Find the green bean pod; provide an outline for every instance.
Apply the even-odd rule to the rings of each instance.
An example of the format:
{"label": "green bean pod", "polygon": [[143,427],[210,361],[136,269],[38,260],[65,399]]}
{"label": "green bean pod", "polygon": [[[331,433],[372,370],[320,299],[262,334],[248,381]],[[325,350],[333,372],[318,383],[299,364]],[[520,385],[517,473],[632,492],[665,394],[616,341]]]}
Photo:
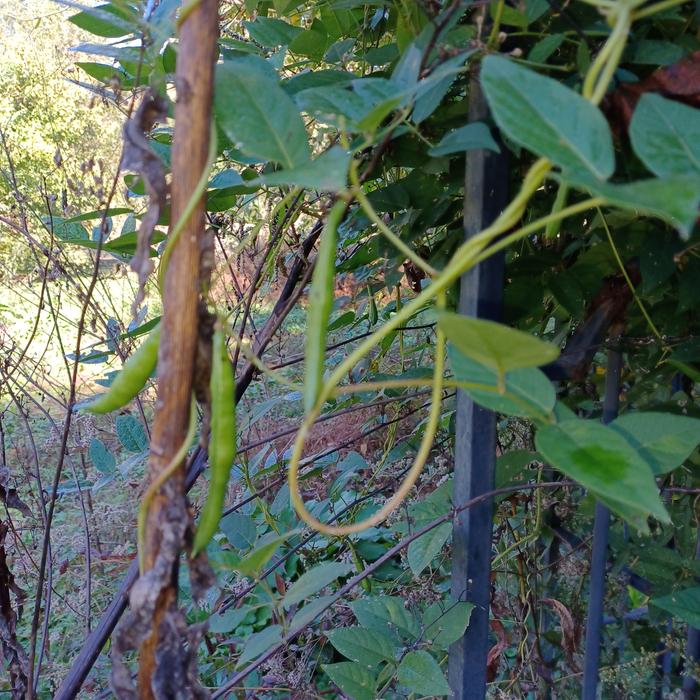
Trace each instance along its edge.
{"label": "green bean pod", "polygon": [[131,401],[142,389],[156,367],[160,337],[160,325],[157,325],[151,332],[135,353],[130,356],[110,386],[107,392],[101,395],[85,406],[85,410],[94,414],[105,414],[117,410]]}
{"label": "green bean pod", "polygon": [[332,207],[321,235],[319,249],[314,268],[309,298],[305,352],[304,408],[307,413],[314,407],[322,387],[325,356],[326,338],[329,318],[332,310],[334,297],[335,264],[337,249],[337,229],[342,220],[347,207],[344,201],[338,201]]}
{"label": "green bean pod", "polygon": [[192,557],[196,556],[203,551],[217,530],[223,508],[231,467],[236,454],[235,382],[232,365],[229,359],[223,331],[217,327],[213,339],[212,364],[210,383],[211,397],[211,424],[208,453],[210,469],[210,480],[207,498],[201,513],[192,548]]}

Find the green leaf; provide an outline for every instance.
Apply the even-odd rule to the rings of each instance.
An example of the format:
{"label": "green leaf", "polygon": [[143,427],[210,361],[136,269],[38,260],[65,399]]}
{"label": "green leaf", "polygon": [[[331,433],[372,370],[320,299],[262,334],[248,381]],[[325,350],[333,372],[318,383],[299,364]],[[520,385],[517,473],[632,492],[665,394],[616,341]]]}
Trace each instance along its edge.
{"label": "green leaf", "polygon": [[229,139],[245,154],[280,163],[283,167],[291,169],[307,163],[309,159],[309,148],[303,121],[291,98],[280,87],[269,63],[256,56],[247,56],[224,62],[216,66],[215,79],[215,112],[218,123]]}
{"label": "green leaf", "polygon": [[439,144],[429,150],[429,155],[436,157],[442,156],[454,153],[460,153],[472,150],[485,149],[500,153],[500,149],[494,140],[488,127],[483,122],[473,122],[465,126],[447,133],[441,140]]}
{"label": "green leaf", "polygon": [[280,19],[273,18],[269,18],[258,16],[253,22],[247,21],[243,22],[252,39],[259,44],[267,48],[274,48],[279,46],[288,45],[299,35],[303,32],[303,29],[287,23]]}
{"label": "green leaf", "polygon": [[589,190],[593,195],[604,197],[610,204],[639,214],[643,213],[658,217],[668,222],[678,229],[683,237],[687,239],[696,220],[700,203],[700,177],[692,174],[687,176],[677,176],[660,179],[650,179],[622,184],[612,184],[596,181],[591,178],[564,178],[567,182],[576,187]]}
{"label": "green leaf", "polygon": [[[461,71],[466,60],[474,54],[475,50],[471,49],[441,63],[431,74],[417,82],[414,87],[416,94],[412,117],[415,124],[421,123],[433,113],[441,103]],[[420,57],[417,65],[420,66]],[[419,56],[423,53],[419,51]]]}
{"label": "green leaf", "polygon": [[552,34],[544,37],[533,46],[528,55],[528,61],[535,63],[546,63],[552,54],[556,51],[566,38],[565,34]]}
{"label": "green leaf", "polygon": [[327,632],[326,635],[336,649],[346,657],[367,667],[372,667],[384,661],[394,661],[396,648],[392,639],[382,632],[371,630],[358,626],[344,627]]}
{"label": "green leaf", "polygon": [[376,700],[376,677],[371,673],[361,664],[354,662],[341,662],[333,664],[323,664],[322,667],[325,672],[340,689],[343,693],[353,700]]}
{"label": "green leaf", "polygon": [[447,650],[450,645],[462,637],[468,625],[474,605],[468,602],[451,602],[446,603],[434,603],[427,608],[422,619],[422,624],[424,631],[424,638],[437,648]]}
{"label": "green leaf", "polygon": [[683,47],[675,43],[664,41],[643,39],[633,43],[624,58],[625,63],[629,63],[658,66],[663,65],[670,65],[677,62],[682,59],[686,52]]}
{"label": "green leaf", "polygon": [[534,461],[541,460],[541,457],[535,452],[523,449],[515,449],[507,452],[498,457],[496,463],[496,470],[495,487],[500,488],[512,483],[518,478],[528,465]]}
{"label": "green leaf", "polygon": [[259,632],[252,634],[247,640],[245,646],[241,655],[236,662],[236,667],[241,667],[247,662],[253,660],[282,640],[282,627],[279,625],[272,625]]}
{"label": "green leaf", "polygon": [[529,334],[495,322],[483,320],[449,312],[441,312],[438,318],[439,327],[460,352],[483,365],[496,371],[501,375],[510,370],[529,367],[535,367],[549,363],[558,357],[560,351],[555,345],[541,340]]}
{"label": "green leaf", "polygon": [[692,452],[700,442],[700,420],[681,415],[656,412],[641,412],[637,413],[627,413],[619,417],[609,424],[611,428],[621,434],[638,452],[651,467],[654,474],[658,476],[676,469]]}
{"label": "green leaf", "polygon": [[124,448],[132,452],[143,452],[148,446],[148,440],[143,427],[137,419],[130,415],[119,415],[116,420],[116,429],[117,435]]}
{"label": "green leaf", "polygon": [[115,77],[123,84],[127,83],[129,79],[126,73],[120,69],[112,65],[103,64],[94,62],[76,62],[75,65],[82,69],[89,76],[103,83],[107,84],[111,82]]}
{"label": "green leaf", "polygon": [[325,562],[314,567],[301,576],[287,591],[282,602],[284,608],[288,609],[293,605],[302,601],[308,598],[327,586],[339,577],[347,574],[351,570],[352,564],[345,562]]}
{"label": "green leaf", "polygon": [[68,18],[71,23],[97,36],[112,38],[118,38],[134,32],[137,26],[136,18],[129,9],[118,7],[112,3],[108,3],[91,8],[86,8],[82,11]]}
{"label": "green leaf", "polygon": [[345,188],[347,183],[347,173],[350,161],[350,154],[339,146],[335,146],[314,160],[292,169],[283,170],[261,176],[258,180],[252,181],[248,184],[253,185],[259,183],[271,186],[290,185],[327,192],[337,192]]}
{"label": "green leaf", "polygon": [[670,613],[674,616],[688,623],[693,627],[700,628],[700,587],[694,587],[683,590],[658,598],[652,598],[650,602],[655,606],[660,608]]}
{"label": "green leaf", "polygon": [[318,61],[322,59],[328,46],[330,41],[325,26],[319,19],[315,19],[309,28],[297,34],[289,45],[289,50],[293,53],[308,57]]}
{"label": "green leaf", "polygon": [[323,615],[327,610],[330,604],[337,601],[338,597],[337,594],[317,597],[306,603],[295,613],[289,625],[290,634],[301,629]]}
{"label": "green leaf", "polygon": [[423,696],[433,697],[438,696],[451,695],[451,690],[440,667],[433,657],[426,651],[421,650],[409,652],[402,660],[398,668],[397,675],[399,682],[411,691]]}
{"label": "green leaf", "polygon": [[446,522],[434,528],[420,537],[409,545],[407,553],[408,562],[413,574],[417,577],[433,560],[441,551],[451,535],[452,529],[452,523]]}
{"label": "green leaf", "polygon": [[513,141],[539,155],[547,158],[566,171],[577,173],[587,171],[597,178],[606,179],[613,173],[615,164],[611,133],[606,120],[598,108],[580,95],[555,80],[538,74],[504,58],[489,56],[483,60],[481,75],[482,86],[497,124]]}
{"label": "green leaf", "polygon": [[83,226],[79,223],[70,221],[56,216],[46,217],[43,220],[46,226],[49,231],[53,230],[55,237],[66,242],[74,242],[89,241],[93,243],[90,239],[89,235]]}
{"label": "green leaf", "polygon": [[536,446],[543,458],[591,491],[612,510],[644,531],[647,531],[646,518],[651,515],[664,522],[669,522],[669,517],[658,495],[658,490],[651,468],[630,444],[616,431],[595,421],[569,420],[539,429],[536,435]]}
{"label": "green leaf", "polygon": [[[541,419],[552,411],[556,401],[556,391],[547,377],[538,368],[525,368],[506,372],[503,386],[500,386],[498,373],[492,369],[476,362],[460,352],[451,342],[448,346],[448,357],[456,380],[466,383],[461,388],[478,404],[493,411],[508,415],[521,416]],[[470,384],[484,385],[483,389],[470,386]],[[491,391],[485,387],[492,387]]]}
{"label": "green leaf", "polygon": [[116,460],[114,456],[108,449],[101,440],[94,438],[90,441],[89,452],[89,456],[97,470],[104,474],[111,474],[115,471],[116,465]]}
{"label": "green leaf", "polygon": [[253,610],[252,606],[243,606],[239,608],[231,608],[225,611],[221,614],[212,615],[208,621],[208,630],[213,633],[224,634],[234,631]]}
{"label": "green leaf", "polygon": [[417,621],[411,612],[405,608],[403,599],[399,597],[382,596],[380,597],[366,598],[349,603],[351,608],[360,625],[373,630],[386,632],[387,628],[396,630],[411,637],[417,637],[420,631]]}
{"label": "green leaf", "polygon": [[700,174],[700,110],[666,98],[654,93],[645,93],[640,99],[634,112],[629,131],[632,147],[637,155],[651,172],[660,177],[676,175]]}
{"label": "green leaf", "polygon": [[257,532],[257,526],[250,516],[243,513],[233,512],[221,519],[219,528],[224,534],[231,545],[239,550],[246,551],[255,543]]}
{"label": "green leaf", "polygon": [[234,562],[230,567],[239,571],[246,576],[254,576],[259,573],[272,557],[279,546],[296,533],[296,531],[291,531],[278,536],[273,532],[263,537],[257,542],[255,547],[252,552],[245,557]]}

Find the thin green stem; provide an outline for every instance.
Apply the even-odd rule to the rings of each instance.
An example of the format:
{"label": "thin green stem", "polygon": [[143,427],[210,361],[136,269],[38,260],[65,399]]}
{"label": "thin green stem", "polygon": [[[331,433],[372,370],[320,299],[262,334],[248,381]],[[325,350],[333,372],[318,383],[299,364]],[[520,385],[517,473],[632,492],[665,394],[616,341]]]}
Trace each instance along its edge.
{"label": "thin green stem", "polygon": [[601,218],[605,232],[617,263],[623,275],[637,305],[648,324],[652,332],[662,344],[666,344],[662,335],[652,320],[642,301],[639,297],[622,260],[605,217],[601,209],[597,207],[598,214]]}
{"label": "thin green stem", "polygon": [[662,1],[638,10],[632,14],[632,20],[636,21],[652,15],[680,5],[685,4],[688,0],[662,0]]}
{"label": "thin green stem", "polygon": [[439,274],[433,267],[422,258],[409,246],[405,243],[383,222],[381,218],[374,209],[366,196],[360,184],[356,164],[353,160],[350,170],[350,179],[353,186],[351,192],[367,216],[377,227],[380,231],[401,253],[418,267],[431,277],[435,277]]}

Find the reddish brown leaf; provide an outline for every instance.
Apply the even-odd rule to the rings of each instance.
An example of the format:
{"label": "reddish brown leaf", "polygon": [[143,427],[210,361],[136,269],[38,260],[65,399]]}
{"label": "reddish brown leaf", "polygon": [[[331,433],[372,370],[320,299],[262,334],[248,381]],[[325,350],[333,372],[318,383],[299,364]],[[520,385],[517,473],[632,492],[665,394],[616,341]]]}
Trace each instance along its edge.
{"label": "reddish brown leaf", "polygon": [[492,629],[498,637],[498,642],[489,649],[487,656],[487,682],[493,682],[496,678],[501,658],[503,652],[508,646],[508,639],[506,631],[501,622],[497,620],[492,620],[490,624]]}
{"label": "reddish brown leaf", "polygon": [[700,51],[696,51],[674,64],[658,69],[646,78],[636,83],[629,82],[621,84],[605,101],[603,106],[613,129],[619,136],[627,133],[634,110],[639,99],[644,93],[653,92],[695,107],[700,107]]}
{"label": "reddish brown leaf", "polygon": [[568,664],[574,673],[578,673],[579,669],[573,657],[578,645],[579,639],[579,631],[571,613],[565,605],[556,599],[550,598],[544,598],[542,603],[553,609],[559,618],[562,635],[562,645]]}

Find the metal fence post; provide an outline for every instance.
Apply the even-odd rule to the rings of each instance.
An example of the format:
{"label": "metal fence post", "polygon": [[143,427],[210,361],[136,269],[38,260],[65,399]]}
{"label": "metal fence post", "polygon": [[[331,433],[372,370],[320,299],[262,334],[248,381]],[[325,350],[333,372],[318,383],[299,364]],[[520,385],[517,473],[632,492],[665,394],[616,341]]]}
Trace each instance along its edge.
{"label": "metal fence post", "polygon": [[[491,500],[455,516],[453,526],[452,592],[454,597],[469,601],[475,605],[468,628],[463,638],[452,645],[449,658],[449,682],[455,698],[459,700],[483,700],[486,690],[486,667],[489,631],[490,571],[493,508]],[[464,392],[458,391],[456,401],[454,501],[459,504],[493,488],[496,456],[496,414],[474,404]],[[466,161],[464,228],[467,240],[494,220],[507,203],[508,172],[505,149],[500,154],[484,151],[469,151]],[[495,320],[500,317],[503,281],[503,256],[498,254],[462,276],[458,311],[462,314]],[[469,122],[483,120],[489,113],[475,72],[471,74],[469,98]]]}
{"label": "metal fence post", "polygon": [[[585,652],[582,700],[596,700],[597,695],[598,677],[603,620],[603,611],[610,512],[602,503],[596,503],[594,526],[591,571],[590,575],[589,598],[586,625]],[[608,354],[602,422],[606,425],[616,417],[618,412],[622,355],[617,349],[611,349]]]}

